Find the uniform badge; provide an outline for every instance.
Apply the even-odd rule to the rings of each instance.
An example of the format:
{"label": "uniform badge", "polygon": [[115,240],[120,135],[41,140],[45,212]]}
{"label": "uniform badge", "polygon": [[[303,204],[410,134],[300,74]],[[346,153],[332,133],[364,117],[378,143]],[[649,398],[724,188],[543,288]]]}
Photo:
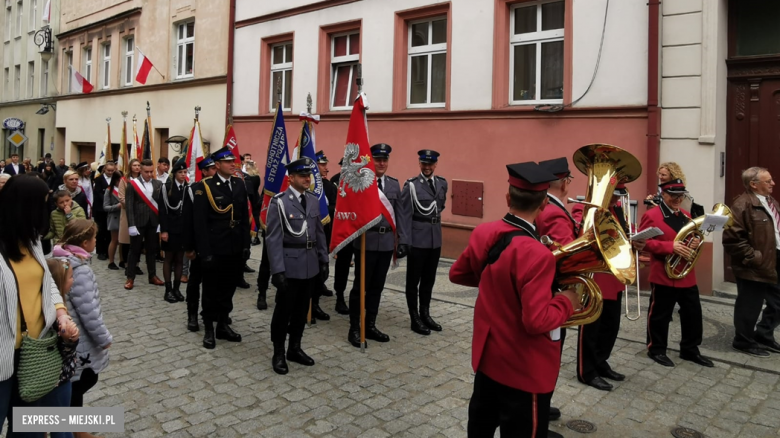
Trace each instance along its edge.
{"label": "uniform badge", "polygon": [[195,195],[203,195],[203,191],[199,190],[196,190],[195,193]]}
{"label": "uniform badge", "polygon": [[290,214],[290,218],[293,219],[294,217],[294,215],[292,214]]}
{"label": "uniform badge", "polygon": [[424,183],[423,179],[420,179],[420,183]]}
{"label": "uniform badge", "polygon": [[290,200],[293,200],[294,198],[292,194],[289,194],[288,196]]}
{"label": "uniform badge", "polygon": [[219,182],[216,183],[217,187],[218,186],[222,184]]}

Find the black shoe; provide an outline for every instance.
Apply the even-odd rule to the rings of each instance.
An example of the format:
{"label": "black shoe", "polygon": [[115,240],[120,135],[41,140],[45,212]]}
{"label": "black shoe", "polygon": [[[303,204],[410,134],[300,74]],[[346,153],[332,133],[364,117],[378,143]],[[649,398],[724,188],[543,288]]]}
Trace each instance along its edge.
{"label": "black shoe", "polygon": [[312,307],[312,319],[316,318],[317,319],[325,321],[329,321],[330,320],[330,316],[322,310],[318,304],[314,304]]}
{"label": "black shoe", "polygon": [[119,268],[124,269],[126,268],[126,262],[122,261],[120,261],[120,263],[118,265]]}
{"label": "black shoe", "polygon": [[547,438],[564,438],[564,436],[563,435],[559,433],[554,431],[548,430],[547,434]]}
{"label": "black shoe", "polygon": [[264,291],[262,292],[258,291],[258,295],[257,299],[256,306],[258,310],[264,310],[268,309],[268,307],[266,299],[266,292]]}
{"label": "black shoe", "polygon": [[390,341],[390,337],[376,328],[376,315],[366,315],[366,327],[365,334],[366,338],[379,342],[385,343]]}
{"label": "black shoe", "polygon": [[336,296],[337,298],[335,307],[335,311],[339,314],[344,315],[348,315],[349,313],[349,308],[345,302],[343,293],[338,293],[337,291]]}
{"label": "black shoe", "polygon": [[598,374],[600,377],[607,378],[614,381],[624,381],[625,379],[625,375],[618,373],[611,369],[607,369],[607,370],[598,371]]}
{"label": "black shoe", "polygon": [[164,300],[170,303],[174,303],[178,302],[178,300],[174,294],[173,295],[172,287],[170,282],[166,282],[165,285],[165,289]]}
{"label": "black shoe", "polygon": [[585,383],[588,385],[602,391],[611,391],[614,386],[607,382],[599,376],[597,376]]}
{"label": "black shoe", "polygon": [[173,282],[173,289],[172,294],[173,292],[174,297],[176,297],[177,301],[181,302],[185,301],[185,298],[180,291],[180,288],[181,282],[177,280]]}
{"label": "black shoe", "polygon": [[193,313],[188,313],[188,318],[187,327],[189,331],[194,332],[200,331],[199,330],[198,317],[197,312]]}
{"label": "black shoe", "polygon": [[248,289],[251,287],[249,283],[247,282],[242,278],[237,284],[237,287],[240,288],[244,289]]}
{"label": "black shoe", "polygon": [[561,412],[559,408],[551,406],[549,412],[549,421],[555,421],[561,418]]}
{"label": "black shoe", "polygon": [[[348,342],[353,346],[357,348],[361,348],[360,341],[360,334],[359,323],[353,323],[351,322],[348,334]],[[367,348],[367,342],[366,345]]]}
{"label": "black shoe", "polygon": [[756,346],[746,347],[737,347],[732,344],[732,348],[736,351],[749,355],[756,357],[762,358],[766,358],[770,356],[770,353],[764,349]]}
{"label": "black shoe", "polygon": [[108,269],[111,270],[118,270],[120,269],[115,263],[111,263],[108,265]]}
{"label": "black shoe", "polygon": [[139,268],[141,267],[136,266],[135,270],[136,276],[140,276],[144,275],[143,271]]}
{"label": "black shoe", "polygon": [[661,365],[668,367],[673,367],[675,366],[674,362],[669,359],[667,355],[663,353],[653,353],[648,350],[647,356],[653,360]]}
{"label": "black shoe", "polygon": [[334,295],[333,291],[329,290],[327,287],[323,287],[322,291],[321,292],[321,296],[327,297],[331,297]]}
{"label": "black shoe", "polygon": [[236,333],[227,323],[218,323],[216,330],[216,338],[230,342],[241,342],[242,338],[240,334]]}
{"label": "black shoe", "polygon": [[155,257],[156,262],[160,263],[164,262],[164,258],[158,255],[158,256]]}
{"label": "black shoe", "polygon": [[249,265],[245,263],[244,267],[243,268],[243,272],[246,273],[253,273],[257,271],[248,266]]}
{"label": "black shoe", "polygon": [[213,327],[213,322],[208,321],[204,321],[205,334],[203,340],[203,346],[208,349],[214,349],[216,344],[214,328]]}
{"label": "black shoe", "polygon": [[290,345],[287,352],[286,356],[287,360],[298,363],[305,366],[312,366],[315,364],[314,360],[310,357],[301,349],[301,345],[300,340],[295,341],[290,340]]}
{"label": "black shoe", "polygon": [[309,322],[310,325],[316,325],[316,317],[312,314],[310,319]]}
{"label": "black shoe", "polygon": [[428,308],[424,308],[420,307],[420,318],[424,325],[431,330],[436,331],[442,331],[442,327],[431,318],[430,313]]}
{"label": "black shoe", "polygon": [[260,245],[261,242],[259,238],[257,237],[256,237],[252,240],[251,245],[253,246]]}
{"label": "black shoe", "polygon": [[283,375],[287,374],[289,370],[285,358],[285,351],[284,342],[279,343],[274,343],[274,353],[272,359],[272,366],[274,371],[278,374]]}
{"label": "black shoe", "polygon": [[694,354],[682,354],[681,352],[680,357],[681,359],[692,362],[705,367],[715,367],[712,361],[698,353]]}
{"label": "black shoe", "polygon": [[423,335],[430,335],[430,329],[424,325],[417,310],[415,309],[410,309],[409,311],[411,319],[411,330],[416,333]]}
{"label": "black shoe", "polygon": [[763,340],[756,339],[756,342],[762,346],[765,349],[775,353],[780,353],[780,343],[777,342],[772,339],[772,340]]}
{"label": "black shoe", "polygon": [[98,254],[97,259],[103,261],[108,260],[108,255],[106,254]]}

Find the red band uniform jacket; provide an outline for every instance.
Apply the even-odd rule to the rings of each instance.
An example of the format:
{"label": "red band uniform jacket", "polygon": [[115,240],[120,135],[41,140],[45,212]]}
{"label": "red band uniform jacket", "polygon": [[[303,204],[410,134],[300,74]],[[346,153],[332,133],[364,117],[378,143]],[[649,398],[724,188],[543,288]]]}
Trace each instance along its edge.
{"label": "red band uniform jacket", "polygon": [[[694,268],[684,279],[674,280],[667,275],[665,268],[666,256],[673,254],[673,242],[678,233],[667,221],[674,221],[670,215],[674,214],[663,202],[659,206],[649,209],[642,217],[639,230],[642,231],[650,227],[657,227],[662,230],[664,234],[648,240],[644,250],[651,254],[650,271],[649,281],[654,284],[680,288],[685,288],[697,285]],[[681,209],[679,214],[685,216],[677,219],[679,224],[684,224],[691,220],[689,212]]]}
{"label": "red band uniform jacket", "polygon": [[567,244],[574,240],[577,236],[575,220],[560,201],[548,194],[548,198],[549,202],[535,220],[538,236],[547,236],[555,242],[561,245]]}

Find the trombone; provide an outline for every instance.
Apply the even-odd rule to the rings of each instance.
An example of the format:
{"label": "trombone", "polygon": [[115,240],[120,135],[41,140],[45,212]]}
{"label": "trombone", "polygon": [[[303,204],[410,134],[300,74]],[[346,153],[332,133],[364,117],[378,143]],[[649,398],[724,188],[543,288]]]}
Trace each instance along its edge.
{"label": "trombone", "polygon": [[[625,317],[631,321],[637,321],[641,316],[641,297],[640,292],[639,263],[639,251],[634,251],[637,275],[636,278],[636,305],[635,312],[630,311],[632,307],[629,302],[628,284],[624,288],[625,301]],[[629,228],[629,240],[638,233],[638,224],[635,222],[636,218],[632,211],[633,207],[628,190],[626,188],[626,195],[621,195],[619,201],[623,211],[625,222]],[[637,206],[638,204],[636,200],[632,202]]]}

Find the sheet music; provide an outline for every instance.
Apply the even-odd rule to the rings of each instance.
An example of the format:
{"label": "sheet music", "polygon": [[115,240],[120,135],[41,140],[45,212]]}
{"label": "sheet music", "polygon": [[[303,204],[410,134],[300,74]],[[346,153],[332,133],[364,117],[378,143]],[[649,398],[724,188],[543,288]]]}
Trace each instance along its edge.
{"label": "sheet music", "polygon": [[663,231],[656,227],[651,227],[641,231],[629,239],[632,241],[637,240],[643,240],[663,235]]}
{"label": "sheet music", "polygon": [[713,215],[707,214],[703,222],[701,227],[701,231],[709,233],[715,231],[722,231],[725,225],[728,221],[730,217],[723,215]]}

